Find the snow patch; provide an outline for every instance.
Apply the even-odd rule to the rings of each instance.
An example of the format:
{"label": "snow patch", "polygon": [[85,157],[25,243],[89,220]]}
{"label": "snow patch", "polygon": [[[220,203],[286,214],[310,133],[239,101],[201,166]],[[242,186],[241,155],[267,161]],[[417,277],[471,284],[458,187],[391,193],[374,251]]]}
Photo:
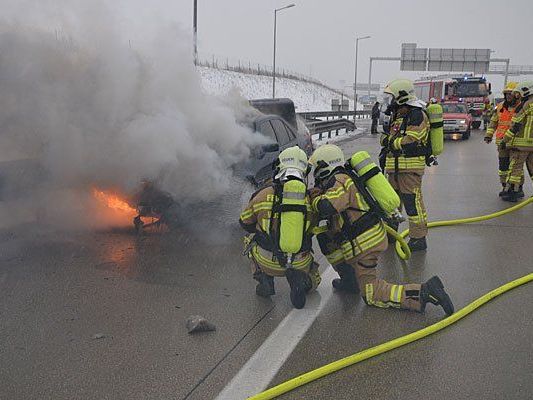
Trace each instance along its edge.
{"label": "snow patch", "polygon": [[[200,75],[203,88],[208,94],[218,96],[225,95],[231,91],[237,89],[244,98],[251,99],[270,98],[272,95],[272,77],[247,74],[232,71],[220,70],[207,67],[198,67],[197,70]],[[290,98],[294,102],[297,112],[316,111],[324,111],[331,110],[331,99],[340,99],[340,94],[321,86],[313,83],[284,78],[276,78],[276,97],[283,97]],[[353,109],[353,101],[350,100],[350,109]]]}

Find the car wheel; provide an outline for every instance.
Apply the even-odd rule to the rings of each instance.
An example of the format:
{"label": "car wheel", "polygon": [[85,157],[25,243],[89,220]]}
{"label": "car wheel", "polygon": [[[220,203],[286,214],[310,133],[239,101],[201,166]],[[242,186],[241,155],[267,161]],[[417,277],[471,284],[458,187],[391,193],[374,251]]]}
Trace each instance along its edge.
{"label": "car wheel", "polygon": [[462,140],[468,140],[470,138],[470,134],[471,132],[469,128],[467,131],[463,133],[462,138]]}
{"label": "car wheel", "polygon": [[477,130],[478,129],[479,129],[481,125],[481,121],[474,121],[472,124],[472,128]]}

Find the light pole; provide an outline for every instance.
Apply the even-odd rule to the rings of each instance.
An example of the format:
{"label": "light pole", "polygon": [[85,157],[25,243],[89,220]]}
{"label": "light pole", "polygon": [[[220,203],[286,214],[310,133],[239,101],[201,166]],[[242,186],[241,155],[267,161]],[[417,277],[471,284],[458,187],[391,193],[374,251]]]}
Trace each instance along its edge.
{"label": "light pole", "polygon": [[194,51],[193,55],[194,57],[194,64],[197,65],[198,61],[197,39],[197,0],[194,0],[193,7],[193,45]]}
{"label": "light pole", "polygon": [[362,40],[371,38],[371,36],[366,36],[362,37],[356,37],[355,57],[355,61],[354,82],[354,122],[356,118],[357,104],[357,79],[358,59],[358,44],[359,40]]}
{"label": "light pole", "polygon": [[273,86],[272,84],[273,89],[273,93],[272,97],[275,98],[275,90],[276,68],[276,42],[277,20],[277,12],[286,9],[291,8],[295,6],[295,4],[291,4],[274,10],[274,30],[273,51]]}

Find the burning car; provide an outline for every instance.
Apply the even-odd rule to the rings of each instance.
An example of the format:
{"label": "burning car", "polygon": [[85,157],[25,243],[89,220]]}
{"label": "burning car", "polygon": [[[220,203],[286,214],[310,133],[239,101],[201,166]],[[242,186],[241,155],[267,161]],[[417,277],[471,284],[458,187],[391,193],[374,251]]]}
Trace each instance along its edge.
{"label": "burning car", "polygon": [[92,190],[94,198],[102,205],[108,209],[120,214],[123,218],[121,220],[127,219],[132,222],[137,232],[140,233],[145,229],[151,227],[173,229],[178,226],[178,216],[179,209],[177,204],[172,195],[160,189],[152,182],[144,181],[137,192],[131,196],[124,195],[115,191],[103,190],[96,188]]}
{"label": "burning car", "polygon": [[157,227],[164,225],[171,229],[177,226],[177,208],[177,204],[171,194],[160,189],[152,182],[144,181],[141,186],[140,190],[133,196],[132,200],[136,207],[138,214],[134,217],[133,222],[135,229],[139,234],[144,229],[152,226]]}

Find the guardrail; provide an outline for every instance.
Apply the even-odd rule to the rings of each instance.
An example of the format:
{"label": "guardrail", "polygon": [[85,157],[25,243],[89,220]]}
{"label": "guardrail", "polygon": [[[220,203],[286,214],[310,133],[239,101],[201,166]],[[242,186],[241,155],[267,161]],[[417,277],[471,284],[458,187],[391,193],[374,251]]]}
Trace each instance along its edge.
{"label": "guardrail", "polygon": [[312,136],[313,135],[319,135],[318,140],[322,140],[325,132],[327,134],[327,138],[331,139],[333,130],[335,132],[335,136],[339,136],[339,132],[344,129],[346,132],[353,131],[356,129],[354,122],[346,119],[336,119],[329,121],[307,121],[306,124]]}
{"label": "guardrail", "polygon": [[[328,133],[328,139],[331,139],[333,130],[335,132],[335,136],[338,136],[340,130],[352,131],[356,130],[355,119],[359,119],[370,118],[371,114],[371,110],[358,110],[356,112],[352,111],[326,111],[304,112],[298,113],[299,116],[303,118],[307,127],[312,135],[318,134],[319,136],[318,140],[323,140],[323,133]],[[347,119],[351,117],[351,120]]]}
{"label": "guardrail", "polygon": [[[354,118],[354,111],[353,110],[349,111],[323,111],[305,112],[301,112],[297,114],[307,120],[311,120],[319,118],[327,118],[325,119],[333,118],[333,119],[337,118],[350,117]],[[357,110],[355,115],[357,119],[370,118],[371,114],[371,110]]]}

